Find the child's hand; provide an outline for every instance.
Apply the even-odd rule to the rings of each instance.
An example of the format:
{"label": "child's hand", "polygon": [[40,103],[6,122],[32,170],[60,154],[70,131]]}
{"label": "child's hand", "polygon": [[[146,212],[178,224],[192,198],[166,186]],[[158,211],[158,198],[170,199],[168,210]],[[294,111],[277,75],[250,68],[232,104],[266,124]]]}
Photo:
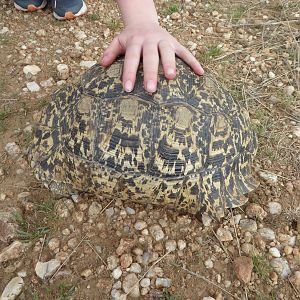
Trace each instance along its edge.
{"label": "child's hand", "polygon": [[161,59],[165,75],[167,79],[174,79],[176,75],[176,71],[175,54],[188,64],[197,75],[202,75],[204,72],[200,64],[194,56],[163,28],[156,23],[146,23],[127,26],[111,43],[104,53],[101,62],[104,67],[109,66],[120,55],[125,53],[125,57],[122,81],[125,90],[128,92],[132,91],[135,83],[136,75],[141,56],[143,56],[144,83],[145,89],[149,92],[155,92],[157,87],[157,82],[159,61],[159,57]]}

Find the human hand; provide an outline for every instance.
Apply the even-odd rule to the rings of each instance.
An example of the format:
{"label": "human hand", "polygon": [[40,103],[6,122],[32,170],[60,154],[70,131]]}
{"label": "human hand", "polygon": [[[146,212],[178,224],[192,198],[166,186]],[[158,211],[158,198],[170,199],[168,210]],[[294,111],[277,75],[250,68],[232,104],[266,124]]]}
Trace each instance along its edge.
{"label": "human hand", "polygon": [[113,63],[118,56],[125,54],[123,73],[122,80],[125,91],[129,92],[133,90],[136,78],[136,75],[141,56],[143,56],[144,88],[151,93],[155,92],[157,88],[157,81],[159,61],[159,55],[162,62],[164,73],[167,79],[174,79],[176,75],[176,69],[175,54],[188,64],[196,74],[203,75],[204,72],[200,64],[195,57],[170,34],[156,23],[146,23],[131,25],[127,26],[117,37],[115,37],[109,46],[105,51],[101,60],[101,64],[106,67]]}

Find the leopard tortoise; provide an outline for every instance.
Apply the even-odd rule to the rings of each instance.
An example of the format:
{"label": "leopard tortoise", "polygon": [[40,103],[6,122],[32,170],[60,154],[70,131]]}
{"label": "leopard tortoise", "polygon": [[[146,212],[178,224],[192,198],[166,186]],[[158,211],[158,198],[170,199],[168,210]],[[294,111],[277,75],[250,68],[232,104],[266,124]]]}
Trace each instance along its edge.
{"label": "leopard tortoise", "polygon": [[143,85],[143,72],[139,67],[135,88],[131,93],[124,92],[121,81],[123,60],[120,59],[107,69],[94,65],[82,78],[78,84],[66,86],[53,94],[53,99],[46,109],[35,132],[34,140],[29,153],[31,164],[38,179],[54,192],[60,194],[77,194],[81,192],[112,196],[136,202],[164,205],[199,216],[204,212],[218,218],[223,216],[226,208],[239,206],[245,203],[247,199],[244,195],[255,188],[257,184],[251,175],[251,164],[257,148],[257,140],[251,128],[247,111],[207,72],[201,77],[194,75],[185,63],[177,59],[177,78],[168,82],[160,68],[157,92],[152,94],[145,92]]}

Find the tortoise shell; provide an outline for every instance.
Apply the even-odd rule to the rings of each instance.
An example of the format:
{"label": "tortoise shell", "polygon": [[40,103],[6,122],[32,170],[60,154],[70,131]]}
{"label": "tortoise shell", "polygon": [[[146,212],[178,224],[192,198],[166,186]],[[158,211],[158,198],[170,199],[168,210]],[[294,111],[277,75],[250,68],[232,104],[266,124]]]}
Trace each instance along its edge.
{"label": "tortoise shell", "polygon": [[124,60],[120,59],[106,69],[96,64],[84,75],[78,84],[66,86],[53,94],[53,100],[46,109],[36,130],[30,153],[31,164],[38,178],[55,193],[70,194],[84,192],[117,197],[130,201],[163,205],[194,214],[201,214],[205,212],[220,218],[224,213],[225,208],[239,206],[247,202],[244,194],[254,189],[257,185],[251,174],[250,167],[257,148],[256,136],[251,128],[247,111],[207,72],[201,77],[195,75],[185,63],[177,59],[177,76],[175,80],[166,80],[160,67],[157,92],[150,94],[145,91],[143,85],[143,73],[140,65],[134,90],[130,93],[124,92],[121,79]]}

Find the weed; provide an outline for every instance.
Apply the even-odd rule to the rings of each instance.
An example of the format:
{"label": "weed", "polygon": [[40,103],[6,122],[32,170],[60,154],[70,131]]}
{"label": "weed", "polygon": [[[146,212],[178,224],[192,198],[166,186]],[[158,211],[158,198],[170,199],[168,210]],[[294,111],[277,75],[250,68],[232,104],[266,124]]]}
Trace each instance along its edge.
{"label": "weed", "polygon": [[33,137],[32,133],[28,131],[24,131],[23,134],[23,140],[26,148],[27,147],[29,146],[31,142]]}
{"label": "weed", "polygon": [[59,292],[59,300],[64,300],[68,299],[74,294],[74,290],[75,286],[65,284],[64,282],[60,282],[58,289],[59,288],[58,294]]}
{"label": "weed", "polygon": [[5,88],[6,84],[6,80],[4,79],[0,79],[0,91],[3,91]]}
{"label": "weed", "polygon": [[95,13],[88,15],[88,18],[89,20],[94,22],[100,20],[100,15],[98,13]]}
{"label": "weed", "polygon": [[178,296],[173,295],[168,291],[165,289],[163,292],[161,299],[162,300],[177,300],[180,299],[176,297]]}
{"label": "weed", "polygon": [[107,25],[110,30],[115,31],[119,29],[121,25],[120,21],[116,19],[111,19]]}
{"label": "weed", "polygon": [[39,102],[39,108],[41,109],[47,106],[49,102],[47,99],[44,98],[40,100],[42,101]]}
{"label": "weed", "polygon": [[240,6],[233,7],[229,12],[229,16],[233,18],[234,19],[238,19],[242,17],[245,13],[247,11],[247,7],[244,5],[238,5]]}
{"label": "weed", "polygon": [[261,294],[260,296],[259,294],[257,300],[276,300],[276,297],[273,295],[269,295]]}
{"label": "weed", "polygon": [[5,127],[5,119],[7,119],[11,113],[11,110],[9,109],[4,109],[4,111],[0,111],[0,133],[4,132],[6,128]]}
{"label": "weed", "polygon": [[168,11],[170,15],[171,14],[175,12],[178,12],[179,10],[178,5],[176,4],[172,4],[168,7]]}
{"label": "weed", "polygon": [[269,264],[267,260],[262,256],[257,255],[253,255],[252,258],[254,268],[254,272],[257,274],[260,279],[264,280],[264,281],[268,279],[269,275],[269,274],[272,270],[272,268]]}
{"label": "weed", "polygon": [[206,52],[201,54],[199,60],[204,62],[208,62],[220,55],[222,52],[222,48],[218,45],[212,45],[210,46],[209,46]]}

